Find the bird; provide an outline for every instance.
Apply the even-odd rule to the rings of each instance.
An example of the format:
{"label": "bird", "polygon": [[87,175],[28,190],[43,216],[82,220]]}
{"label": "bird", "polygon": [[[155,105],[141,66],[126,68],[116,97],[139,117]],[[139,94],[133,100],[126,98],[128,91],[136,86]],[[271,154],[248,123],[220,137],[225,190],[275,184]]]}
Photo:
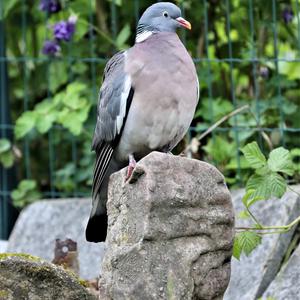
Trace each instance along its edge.
{"label": "bird", "polygon": [[191,30],[191,24],[182,17],[180,8],[171,2],[159,2],[148,7],[142,15],[137,25],[135,43],[131,48],[118,52],[105,65],[102,85],[100,89],[97,110],[97,117],[92,144],[92,150],[96,152],[92,189],[92,208],[86,229],[86,240],[90,242],[102,242],[106,240],[108,221],[106,206],[109,179],[111,174],[127,166],[126,180],[130,177],[137,161],[154,151],[158,151],[168,153],[183,139],[193,119],[199,99],[199,83],[194,62],[175,31],[181,27]]}

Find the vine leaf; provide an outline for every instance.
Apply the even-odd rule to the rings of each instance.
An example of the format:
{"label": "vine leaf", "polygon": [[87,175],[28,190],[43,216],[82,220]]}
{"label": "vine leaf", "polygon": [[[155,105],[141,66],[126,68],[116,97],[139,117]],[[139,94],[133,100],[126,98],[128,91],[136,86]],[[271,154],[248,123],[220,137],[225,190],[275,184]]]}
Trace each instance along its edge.
{"label": "vine leaf", "polygon": [[[256,201],[264,199],[267,200],[274,196],[279,198],[285,193],[287,186],[285,179],[278,173],[271,172],[265,176],[258,174],[253,174],[249,179],[247,183],[246,190],[253,190],[251,197],[251,205],[248,201],[248,206],[252,205]],[[256,200],[253,202],[254,198]]]}
{"label": "vine leaf", "polygon": [[259,148],[257,143],[256,142],[252,142],[243,147],[241,150],[243,153],[246,159],[249,163],[251,168],[256,169],[258,169],[264,167],[266,164],[266,159],[265,157]]}
{"label": "vine leaf", "polygon": [[268,163],[267,161],[269,169],[275,172],[280,172],[292,176],[294,172],[293,164],[290,153],[288,150],[282,147],[280,147],[271,151],[269,156]]}
{"label": "vine leaf", "polygon": [[14,206],[18,208],[22,208],[27,205],[32,203],[38,199],[40,199],[42,195],[41,194],[38,190],[37,183],[35,180],[30,180],[26,179],[21,181],[16,189],[12,191],[11,196],[12,197]]}
{"label": "vine leaf", "polygon": [[233,250],[233,256],[237,259],[239,260],[242,253],[244,253],[247,257],[261,242],[261,236],[259,236],[256,232],[250,231],[245,231],[240,233],[236,234],[234,241]]}
{"label": "vine leaf", "polygon": [[26,111],[17,119],[15,127],[15,135],[17,139],[19,139],[23,137],[30,131],[34,128],[35,123],[36,119],[36,115],[35,112],[31,111]]}
{"label": "vine leaf", "polygon": [[14,156],[11,149],[12,147],[11,143],[8,139],[4,138],[5,139],[0,139],[0,164],[1,164],[6,168],[8,168],[12,166],[14,162]]}

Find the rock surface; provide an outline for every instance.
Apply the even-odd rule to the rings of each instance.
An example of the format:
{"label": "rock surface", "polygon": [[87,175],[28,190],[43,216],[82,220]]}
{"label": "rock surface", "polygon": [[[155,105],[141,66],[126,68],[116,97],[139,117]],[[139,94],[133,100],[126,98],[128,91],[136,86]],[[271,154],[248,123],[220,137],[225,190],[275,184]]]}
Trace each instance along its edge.
{"label": "rock surface", "polygon": [[102,277],[99,284],[100,292],[100,299],[207,299],[222,299],[230,277],[230,264],[233,236],[234,217],[230,194],[224,182],[224,178],[215,167],[203,162],[156,152],[152,152],[138,163],[130,181],[124,183],[126,169],[112,175],[109,190],[109,199],[107,204],[109,219],[109,228],[107,240],[107,251],[103,263]]}
{"label": "rock surface", "polygon": [[264,294],[262,299],[267,299],[267,297],[271,297],[277,300],[294,300],[299,299],[300,293],[300,287],[299,283],[300,273],[300,248],[299,245],[289,260],[286,266],[284,266],[282,270],[278,273],[275,279],[268,288]]}
{"label": "rock surface", "polygon": [[[240,260],[232,259],[232,269],[230,283],[223,300],[254,300],[260,298],[278,272],[284,256],[289,245],[293,234],[293,230],[288,233],[279,235],[277,234],[264,236],[262,243],[253,251],[249,257],[242,256]],[[294,192],[288,192],[280,199],[258,202],[253,206],[252,210],[254,214],[263,225],[284,225],[289,223],[300,215],[300,199]],[[241,199],[245,192],[244,190],[234,192],[232,197],[237,217],[242,210],[244,210]],[[249,220],[242,220],[236,217],[236,226],[248,226],[251,224]],[[298,273],[298,278],[300,278],[300,273]],[[297,190],[300,191],[298,186]],[[300,269],[300,265],[297,267]],[[278,300],[274,295],[276,300]]]}
{"label": "rock surface", "polygon": [[7,247],[8,243],[7,241],[1,240],[0,241],[0,253],[6,252]]}
{"label": "rock surface", "polygon": [[34,257],[23,256],[11,254],[0,254],[0,299],[11,300],[18,300],[22,299],[39,300],[41,299],[46,300],[60,299],[69,300],[92,300],[96,299],[93,295],[89,294],[86,288],[79,282],[78,278],[71,273],[66,272],[63,268],[49,263]]}
{"label": "rock surface", "polygon": [[33,204],[24,209],[19,217],[10,237],[7,252],[26,253],[40,257],[50,262],[54,257],[55,242],[58,238],[64,240],[69,238],[77,242],[79,259],[80,277],[84,279],[90,279],[98,277],[102,259],[104,252],[104,243],[97,244],[89,243],[85,240],[85,229],[90,211],[91,207],[91,199],[68,199],[62,200],[58,199],[56,200],[44,200]]}

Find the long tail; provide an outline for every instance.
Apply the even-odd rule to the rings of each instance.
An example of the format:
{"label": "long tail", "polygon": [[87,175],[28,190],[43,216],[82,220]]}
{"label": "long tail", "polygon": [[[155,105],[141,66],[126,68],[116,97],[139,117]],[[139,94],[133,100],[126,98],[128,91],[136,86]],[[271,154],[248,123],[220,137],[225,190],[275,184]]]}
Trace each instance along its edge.
{"label": "long tail", "polygon": [[[111,159],[108,164],[106,168],[105,172],[102,176],[101,183],[97,186],[97,190],[93,189],[93,193],[92,208],[89,220],[86,229],[86,240],[90,242],[101,242],[105,241],[107,233],[107,220],[108,222],[107,215],[106,206],[107,198],[107,194],[109,179],[111,174],[122,168],[114,159]],[[95,170],[97,169],[97,161],[96,163]]]}
{"label": "long tail", "polygon": [[93,199],[92,205],[92,209],[85,233],[86,235],[86,240],[90,242],[96,242],[94,243],[105,241],[107,233],[107,214],[106,210],[107,194],[108,181],[111,174],[106,174],[101,185],[102,188],[100,193]]}

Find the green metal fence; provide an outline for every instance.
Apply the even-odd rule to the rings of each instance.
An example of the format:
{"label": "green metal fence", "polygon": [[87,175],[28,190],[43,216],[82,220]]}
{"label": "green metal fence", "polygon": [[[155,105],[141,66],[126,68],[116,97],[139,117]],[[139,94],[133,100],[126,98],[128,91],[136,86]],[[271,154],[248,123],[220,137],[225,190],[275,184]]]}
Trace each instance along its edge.
{"label": "green metal fence", "polygon": [[[234,163],[235,169],[232,181],[235,186],[241,184],[244,170],[239,148],[248,138],[257,139],[262,148],[267,148],[261,134],[265,131],[274,145],[283,145],[289,148],[299,148],[300,117],[299,112],[300,90],[300,45],[300,4],[298,0],[288,1],[226,0],[222,1],[208,0],[178,1],[186,18],[190,20],[194,28],[193,32],[180,32],[180,36],[192,53],[196,64],[201,86],[201,100],[204,104],[200,107],[189,133],[190,138],[203,132],[218,119],[222,109],[222,103],[230,102],[230,111],[248,103],[256,119],[253,125],[253,116],[236,116],[213,132],[211,143],[218,145],[218,136],[223,137],[223,141],[229,141],[234,147],[234,157],[226,163]],[[129,22],[132,33],[128,45],[133,43],[134,27],[143,9],[155,1],[127,1],[85,1],[85,8],[79,0],[63,2],[66,11],[77,6],[84,11],[83,15],[91,26],[83,40],[67,43],[60,58],[51,58],[41,54],[41,44],[37,43],[40,49],[30,49],[34,40],[37,21],[34,10],[38,11],[38,5],[28,0],[19,0],[7,17],[4,16],[6,8],[4,2],[0,1],[0,72],[0,86],[1,92],[0,137],[14,141],[15,122],[24,111],[32,110],[42,99],[52,99],[56,92],[53,86],[53,80],[60,75],[60,65],[65,68],[66,81],[61,85],[61,89],[78,78],[78,72],[74,66],[85,66],[85,80],[90,88],[89,100],[93,105],[90,115],[90,122],[85,123],[85,130],[88,134],[92,133],[98,91],[101,81],[102,71],[107,60],[114,50],[110,46],[101,51],[101,46],[96,28],[102,20],[96,13],[101,5],[105,8],[107,29],[112,39],[116,41],[125,22]],[[71,133],[62,126],[56,124],[41,137],[34,132],[15,142],[16,149],[22,154],[22,158],[17,158],[13,167],[9,168],[0,167],[0,238],[7,238],[17,214],[11,203],[11,193],[21,179],[40,179],[40,189],[43,197],[48,198],[89,196],[89,188],[78,179],[68,182],[68,174],[82,173],[84,166],[80,161],[83,154],[83,139]],[[45,40],[52,34],[48,21],[51,16],[44,13]],[[85,49],[84,56],[75,55],[78,42]],[[15,36],[11,34],[13,26],[20,26]],[[198,157],[211,157],[200,149]],[[222,161],[212,156],[212,161],[222,166]],[[57,178],[62,178],[66,186],[60,187]],[[60,163],[69,161],[70,171]],[[12,51],[14,41],[22,45]],[[210,140],[206,139],[201,144],[208,145]],[[86,162],[92,164],[92,158]],[[226,169],[230,177],[230,170]]]}

